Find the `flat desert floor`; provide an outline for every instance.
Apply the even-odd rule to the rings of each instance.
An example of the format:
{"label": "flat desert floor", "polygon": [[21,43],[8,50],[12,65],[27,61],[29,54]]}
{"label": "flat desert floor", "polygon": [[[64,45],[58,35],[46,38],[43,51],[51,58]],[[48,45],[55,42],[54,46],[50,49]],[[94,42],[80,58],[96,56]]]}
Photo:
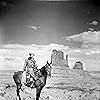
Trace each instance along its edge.
{"label": "flat desert floor", "polygon": [[[47,79],[47,83],[45,87],[43,89],[41,93],[40,100],[100,100],[100,79],[96,77],[96,75],[92,77],[93,76],[86,78],[88,77],[80,78],[80,80],[77,73],[77,79],[75,75],[71,74],[61,76],[56,74],[56,75],[53,74],[51,78],[52,79]],[[10,71],[8,70],[6,71],[0,71],[0,100],[16,100],[16,86],[13,80],[12,76],[14,71]],[[35,89],[31,89],[27,87],[26,86],[24,92],[21,92],[22,98],[22,100],[35,100]]]}

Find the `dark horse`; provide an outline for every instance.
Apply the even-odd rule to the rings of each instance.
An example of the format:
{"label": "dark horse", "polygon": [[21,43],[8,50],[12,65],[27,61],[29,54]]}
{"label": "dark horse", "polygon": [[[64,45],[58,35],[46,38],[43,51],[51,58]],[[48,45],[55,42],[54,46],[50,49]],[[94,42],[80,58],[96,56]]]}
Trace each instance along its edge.
{"label": "dark horse", "polygon": [[[39,69],[42,75],[41,74],[41,78],[40,76],[39,78],[35,80],[34,87],[35,89],[36,87],[36,100],[39,100],[40,94],[42,89],[46,84],[47,74],[50,78],[51,76],[51,70],[52,66],[51,68],[51,63],[48,63],[48,60],[45,66],[44,66],[40,69]],[[23,71],[17,71],[19,72],[14,72],[13,78],[16,84],[17,88],[17,96],[19,99],[20,100],[21,100],[20,91],[21,90],[22,90],[21,86],[22,88],[22,81],[21,83],[22,75]],[[32,88],[32,87],[31,86],[31,88]]]}

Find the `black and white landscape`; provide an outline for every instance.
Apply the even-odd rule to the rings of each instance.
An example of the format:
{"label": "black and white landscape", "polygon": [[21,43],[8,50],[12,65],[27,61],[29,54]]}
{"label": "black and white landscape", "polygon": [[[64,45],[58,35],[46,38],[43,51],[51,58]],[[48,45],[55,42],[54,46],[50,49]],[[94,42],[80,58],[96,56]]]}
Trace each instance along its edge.
{"label": "black and white landscape", "polygon": [[[44,0],[46,1],[28,0],[1,0],[0,3],[0,100],[16,100],[16,87],[12,77],[13,76],[13,72],[19,70],[23,70],[24,62],[30,52],[34,52],[38,68],[40,68],[45,65],[47,61],[51,62],[52,58],[50,56],[54,54],[53,49],[56,52],[53,60],[52,71],[52,75],[51,79],[47,79],[47,84],[43,89],[39,100],[100,100],[100,16],[100,6],[98,0],[89,0],[69,1],[71,0],[65,1],[50,1]],[[30,88],[26,88],[26,92],[22,92],[23,100],[35,100],[35,89],[31,90]],[[73,69],[75,64],[78,60],[83,63],[82,69]],[[65,58],[67,54],[67,59]],[[60,55],[59,53],[60,50]]]}

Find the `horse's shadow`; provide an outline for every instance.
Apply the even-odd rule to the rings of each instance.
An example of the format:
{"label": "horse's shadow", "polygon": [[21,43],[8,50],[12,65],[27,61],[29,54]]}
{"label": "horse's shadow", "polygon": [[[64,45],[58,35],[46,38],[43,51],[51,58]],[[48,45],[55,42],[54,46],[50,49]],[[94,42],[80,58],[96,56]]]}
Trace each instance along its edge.
{"label": "horse's shadow", "polygon": [[[36,88],[36,100],[39,100],[40,95],[41,91],[46,84],[47,74],[50,78],[51,76],[51,70],[52,66],[51,68],[51,63],[48,63],[48,60],[45,66],[44,66],[40,69],[39,69],[41,74],[41,78],[40,76],[36,81],[35,79],[34,87],[30,87],[30,84],[27,84],[27,87],[34,88]],[[21,89],[23,92],[22,85],[22,81],[21,83],[22,77],[22,75],[23,71],[17,71],[19,72],[14,72],[13,78],[15,83],[16,83],[17,88],[16,92],[17,90],[17,96],[19,99],[20,100],[21,100],[20,91]]]}

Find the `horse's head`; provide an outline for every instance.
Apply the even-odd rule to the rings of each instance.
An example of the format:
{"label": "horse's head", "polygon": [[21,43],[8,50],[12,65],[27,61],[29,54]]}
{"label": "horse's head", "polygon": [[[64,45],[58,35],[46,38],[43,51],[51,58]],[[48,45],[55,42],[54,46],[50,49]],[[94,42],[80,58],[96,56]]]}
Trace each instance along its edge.
{"label": "horse's head", "polygon": [[52,66],[51,68],[51,63],[49,63],[48,60],[45,66],[47,74],[48,74],[49,78],[51,78],[51,72]]}

